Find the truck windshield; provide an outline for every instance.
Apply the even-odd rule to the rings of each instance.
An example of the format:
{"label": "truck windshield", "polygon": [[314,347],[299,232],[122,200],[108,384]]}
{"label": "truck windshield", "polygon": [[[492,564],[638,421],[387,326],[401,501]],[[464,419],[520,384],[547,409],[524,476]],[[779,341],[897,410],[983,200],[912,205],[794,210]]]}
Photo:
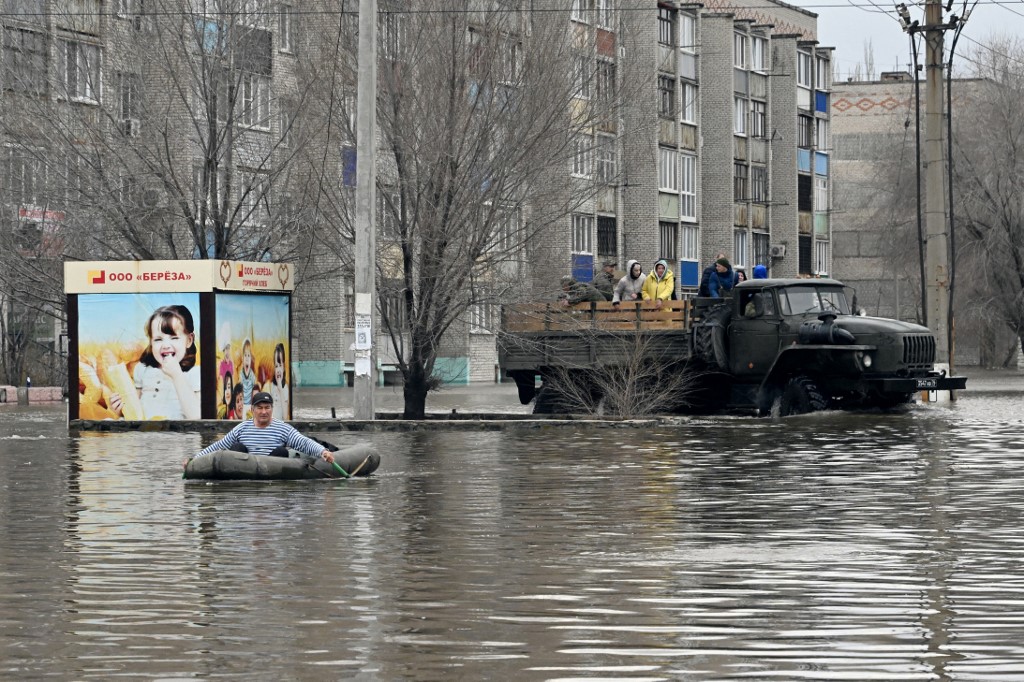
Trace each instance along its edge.
{"label": "truck windshield", "polygon": [[826,311],[832,311],[843,314],[850,314],[850,309],[846,298],[842,289],[837,287],[822,287],[794,286],[780,289],[780,298],[783,314],[790,315],[808,313],[818,313]]}

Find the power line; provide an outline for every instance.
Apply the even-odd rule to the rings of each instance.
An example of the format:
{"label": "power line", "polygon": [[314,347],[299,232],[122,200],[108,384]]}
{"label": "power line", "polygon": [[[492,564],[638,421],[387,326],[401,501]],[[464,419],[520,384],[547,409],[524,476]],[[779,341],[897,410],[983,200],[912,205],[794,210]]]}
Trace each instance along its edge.
{"label": "power line", "polygon": [[[348,15],[357,16],[357,10],[300,10],[292,9],[287,11],[234,12],[208,13],[197,11],[148,11],[131,14],[149,16],[193,16],[197,17],[240,16],[251,17],[288,15],[293,16],[329,16]],[[380,15],[457,15],[506,14],[520,13],[525,14],[567,14],[570,10],[566,8],[524,8],[520,9],[399,9],[377,10]],[[848,2],[830,3],[813,3],[800,6],[799,9],[861,9],[867,11],[895,15],[895,11],[882,8],[872,0],[865,2]],[[109,12],[0,12],[0,16],[16,18],[22,17],[101,16],[117,18],[126,15]],[[1024,6],[1024,0],[980,0],[975,4],[1000,7],[1017,14],[1024,15],[1012,9],[1010,5]],[[722,8],[726,10],[778,10],[780,5],[772,3],[760,5],[755,4]],[[630,7],[613,10],[618,13],[653,12],[653,7]]]}

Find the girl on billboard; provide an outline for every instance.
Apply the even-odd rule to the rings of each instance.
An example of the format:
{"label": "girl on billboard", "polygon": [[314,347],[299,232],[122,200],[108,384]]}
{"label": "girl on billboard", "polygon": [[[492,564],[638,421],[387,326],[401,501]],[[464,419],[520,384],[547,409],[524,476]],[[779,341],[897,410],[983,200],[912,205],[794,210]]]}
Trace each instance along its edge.
{"label": "girl on billboard", "polygon": [[278,343],[275,347],[273,356],[274,370],[273,378],[269,391],[273,399],[273,419],[286,420],[290,418],[289,403],[289,395],[286,376],[285,359],[285,349],[283,343]]}
{"label": "girl on billboard", "polygon": [[[145,419],[200,419],[200,372],[196,365],[196,350],[193,318],[187,307],[180,305],[167,305],[155,310],[144,325],[149,342],[133,369],[133,380],[138,393]],[[111,401],[116,412],[121,413],[121,396],[115,393]]]}

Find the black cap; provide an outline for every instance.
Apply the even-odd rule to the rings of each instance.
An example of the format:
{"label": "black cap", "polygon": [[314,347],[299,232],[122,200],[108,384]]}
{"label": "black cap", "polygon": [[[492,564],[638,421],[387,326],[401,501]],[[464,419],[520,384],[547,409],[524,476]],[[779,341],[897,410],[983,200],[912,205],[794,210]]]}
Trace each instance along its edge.
{"label": "black cap", "polygon": [[252,396],[251,405],[255,406],[261,403],[273,403],[273,398],[269,393],[265,392],[257,392]]}

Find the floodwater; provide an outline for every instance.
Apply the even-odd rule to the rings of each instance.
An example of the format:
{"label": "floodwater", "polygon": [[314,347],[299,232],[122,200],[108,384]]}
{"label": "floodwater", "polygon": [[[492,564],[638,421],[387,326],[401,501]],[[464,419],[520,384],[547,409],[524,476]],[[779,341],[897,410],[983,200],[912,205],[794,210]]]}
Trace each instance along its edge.
{"label": "floodwater", "polygon": [[[901,414],[818,414],[773,421],[742,417],[702,418],[655,430],[552,426],[495,432],[436,432],[322,435],[337,442],[372,441],[384,455],[381,468],[369,479],[255,484],[184,482],[179,461],[211,438],[190,433],[66,433],[62,408],[1,406],[0,419],[0,679],[469,680],[1024,680],[1024,408],[1024,375],[983,376],[950,407],[918,405]],[[496,408],[514,401],[514,386],[484,389],[479,404]],[[310,394],[311,411],[329,407],[330,396]]]}

